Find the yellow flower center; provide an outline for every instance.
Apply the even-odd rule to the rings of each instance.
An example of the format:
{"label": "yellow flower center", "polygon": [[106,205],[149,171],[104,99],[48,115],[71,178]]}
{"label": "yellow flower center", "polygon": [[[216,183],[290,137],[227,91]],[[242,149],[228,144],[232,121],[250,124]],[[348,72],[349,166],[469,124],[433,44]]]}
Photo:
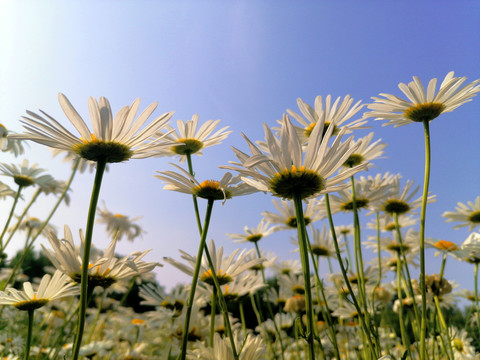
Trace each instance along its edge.
{"label": "yellow flower center", "polygon": [[37,298],[37,294],[34,294],[33,298],[31,300],[21,301],[13,304],[17,309],[25,311],[28,310],[35,310],[46,305],[49,301],[49,299],[45,298]]}
{"label": "yellow flower center", "polygon": [[[369,203],[369,199],[361,197],[357,197],[355,201],[356,208],[359,209],[367,207]],[[340,205],[341,210],[345,212],[352,211],[353,211],[353,201],[347,201],[349,202],[345,202]]]}
{"label": "yellow flower center", "polygon": [[[232,281],[233,279],[232,277],[225,273],[220,269],[216,275],[219,285],[224,285]],[[213,276],[213,273],[211,269],[210,269],[206,271],[200,276],[200,280],[210,285],[214,286],[215,284]]]}
{"label": "yellow flower center", "polygon": [[459,338],[455,338],[453,341],[453,347],[459,352],[463,353],[464,351],[464,345],[463,341]]}
{"label": "yellow flower center", "polygon": [[349,168],[362,164],[365,160],[364,156],[360,154],[351,154],[348,159],[344,162],[343,166]]}
{"label": "yellow flower center", "polygon": [[400,244],[394,241],[393,242],[389,244],[386,246],[387,250],[396,251],[394,252],[400,253],[402,250],[402,248],[404,252],[407,252],[410,248],[410,246],[404,244]]}
{"label": "yellow flower center", "polygon": [[125,216],[126,215],[118,214],[114,214],[113,217],[118,218],[124,218]]}
{"label": "yellow flower center", "polygon": [[440,115],[444,111],[446,107],[444,104],[436,102],[431,102],[429,103],[415,104],[404,111],[404,115],[406,119],[417,122],[431,121]]}
{"label": "yellow flower center", "polygon": [[289,199],[299,196],[302,200],[316,194],[325,189],[325,180],[311,169],[307,169],[303,166],[297,169],[293,164],[291,169],[286,169],[278,173],[270,179],[270,185],[273,195]]}
{"label": "yellow flower center", "polygon": [[407,212],[411,209],[408,203],[402,200],[392,199],[390,199],[385,202],[383,209],[384,211],[390,214],[402,214]]}
{"label": "yellow flower center", "polygon": [[259,241],[263,236],[262,234],[254,234],[246,236],[246,240],[250,242],[254,242],[255,243]]}
{"label": "yellow flower center", "polygon": [[27,187],[32,185],[35,183],[33,178],[29,176],[23,175],[14,175],[13,178],[15,183],[20,186],[25,187]]}
{"label": "yellow flower center", "polygon": [[[297,228],[298,225],[296,217],[289,217],[285,223],[288,227],[295,228]],[[311,223],[311,218],[306,216],[304,216],[304,221],[306,226],[307,225]]]}
{"label": "yellow flower center", "polygon": [[469,221],[473,223],[480,223],[480,211],[473,211],[468,218],[468,222]]}
{"label": "yellow flower center", "polygon": [[326,257],[330,256],[331,252],[330,250],[323,246],[316,245],[312,245],[311,248],[312,253],[316,255],[317,256],[321,256]]}
{"label": "yellow flower center", "polygon": [[135,318],[130,322],[134,325],[142,325],[145,321],[146,320]]}
{"label": "yellow flower center", "polygon": [[133,151],[127,145],[113,141],[106,141],[97,139],[95,135],[91,134],[91,140],[81,139],[83,143],[75,145],[72,150],[78,155],[84,159],[97,162],[100,161],[104,161],[108,163],[113,163],[126,161],[133,155]]}
{"label": "yellow flower center", "polygon": [[[305,127],[304,131],[304,135],[308,138],[311,134],[313,130],[316,125],[316,123],[310,123],[309,125]],[[323,132],[322,136],[325,134],[331,122],[325,120]],[[332,135],[336,135],[339,131],[339,130],[336,125],[334,125],[334,129],[332,133]]]}
{"label": "yellow flower center", "polygon": [[196,153],[202,149],[204,145],[203,142],[200,141],[196,139],[189,139],[181,138],[176,141],[180,145],[175,145],[171,147],[172,152],[179,155],[185,155],[192,154]]}
{"label": "yellow flower center", "polygon": [[193,189],[193,193],[198,197],[211,200],[220,200],[229,199],[232,197],[231,192],[227,190],[224,186],[222,187],[220,186],[220,182],[215,180],[207,180],[204,181]]}
{"label": "yellow flower center", "polygon": [[456,244],[452,242],[444,240],[440,240],[434,244],[435,247],[441,250],[444,250],[449,252],[452,251],[457,250],[458,248]]}

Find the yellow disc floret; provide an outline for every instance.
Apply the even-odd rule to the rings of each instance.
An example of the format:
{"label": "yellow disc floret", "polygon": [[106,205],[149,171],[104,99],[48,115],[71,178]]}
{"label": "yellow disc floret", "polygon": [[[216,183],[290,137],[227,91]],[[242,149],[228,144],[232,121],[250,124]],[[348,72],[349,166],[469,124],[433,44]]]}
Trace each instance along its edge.
{"label": "yellow disc floret", "polygon": [[126,161],[133,155],[133,151],[126,145],[113,141],[98,140],[93,133],[90,140],[82,139],[83,143],[75,145],[72,150],[81,157],[87,160],[94,161],[104,161],[108,163],[113,163]]}
{"label": "yellow disc floret", "polygon": [[283,171],[276,174],[270,181],[270,187],[274,195],[284,198],[292,199],[298,195],[302,200],[316,194],[325,189],[325,180],[315,172],[309,169],[305,169],[302,165],[298,170],[293,164],[291,169],[286,169]]}
{"label": "yellow disc floret", "polygon": [[419,122],[430,121],[434,119],[440,115],[445,109],[445,105],[441,103],[435,102],[428,103],[424,103],[415,105],[410,107],[404,111],[404,117],[412,121]]}

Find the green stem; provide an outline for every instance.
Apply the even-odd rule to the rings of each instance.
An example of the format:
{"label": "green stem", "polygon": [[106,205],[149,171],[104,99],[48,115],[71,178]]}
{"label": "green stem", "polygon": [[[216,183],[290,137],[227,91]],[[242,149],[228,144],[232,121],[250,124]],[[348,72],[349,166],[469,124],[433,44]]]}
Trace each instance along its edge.
{"label": "green stem", "polygon": [[214,201],[213,199],[209,199],[208,201],[204,223],[203,229],[198,250],[195,267],[192,279],[190,290],[189,298],[187,302],[186,314],[183,332],[182,344],[181,351],[181,360],[185,360],[187,351],[188,337],[190,322],[191,315],[195,294],[196,288],[198,281],[201,264],[206,241],[207,234],[213,207]]}
{"label": "green stem", "polygon": [[242,328],[242,330],[245,338],[247,335],[247,331],[245,317],[243,302],[241,299],[239,302],[239,308],[241,322]]}
{"label": "green stem", "polygon": [[25,216],[30,208],[41,193],[43,189],[39,188],[35,193],[29,203],[25,208],[23,212],[18,219],[17,222],[14,227],[6,241],[3,247],[2,251],[6,248],[8,244],[18,229],[21,224],[22,221]]}
{"label": "green stem", "polygon": [[368,340],[370,347],[370,351],[375,359],[379,358],[377,349],[372,338],[372,335],[369,326],[366,325],[365,319],[352,288],[345,269],[338,242],[334,228],[333,218],[332,217],[329,199],[329,195],[325,193],[325,199],[328,219],[336,252],[337,257],[339,264],[344,280],[352,299],[354,305],[357,311],[360,322],[364,332]]}
{"label": "green stem", "polygon": [[308,358],[311,360],[315,360],[314,335],[314,326],[316,326],[316,322],[314,322],[313,306],[311,290],[310,275],[310,268],[307,247],[307,238],[305,222],[303,211],[302,199],[299,195],[295,195],[293,199],[295,207],[296,213],[298,237],[299,243],[300,257],[302,265],[304,279],[305,291],[306,313],[307,320],[306,329],[306,334],[305,338],[308,344]]}
{"label": "green stem", "polygon": [[426,296],[425,273],[425,233],[426,211],[428,195],[430,175],[431,159],[430,141],[429,120],[423,122],[424,126],[425,142],[425,166],[424,183],[422,200],[420,224],[420,287],[422,299],[422,304],[420,342],[420,360],[426,360],[426,344],[427,322],[427,309]]}
{"label": "green stem", "polygon": [[[192,195],[197,225],[200,235],[202,232],[202,227],[201,220],[200,218],[198,204],[196,195]],[[187,162],[190,175],[194,176],[193,165],[192,166],[191,154],[187,152],[186,156],[187,158]]]}
{"label": "green stem", "polygon": [[233,354],[235,360],[239,360],[239,354],[237,354],[236,348],[230,323],[226,301],[225,301],[221,287],[218,280],[217,274],[217,270],[216,270],[207,245],[205,245],[205,254],[207,258],[210,268],[212,272],[212,278],[216,287],[217,291],[220,309],[223,315],[224,319],[224,324],[228,338],[229,338]]}
{"label": "green stem", "polygon": [[34,317],[34,310],[30,309],[28,311],[28,330],[26,344],[25,349],[24,360],[28,360],[29,358],[30,348],[31,344],[33,327]]}
{"label": "green stem", "polygon": [[88,290],[88,281],[89,259],[94,227],[95,216],[101,185],[106,166],[106,161],[102,160],[98,160],[97,166],[88,215],[86,228],[82,266],[80,302],[80,306],[77,326],[77,330],[73,347],[72,358],[74,360],[78,360],[84,330],[87,306]]}
{"label": "green stem", "polygon": [[211,300],[211,306],[210,335],[210,347],[214,349],[214,343],[215,323],[215,319],[217,303],[217,288],[213,285]]}
{"label": "green stem", "polygon": [[405,349],[410,353],[410,343],[406,332],[404,319],[403,316],[403,312],[404,308],[403,307],[402,286],[401,281],[402,283],[401,267],[402,261],[401,256],[399,252],[397,252],[397,295],[399,303],[398,315],[400,331],[401,335],[402,343]]}
{"label": "green stem", "polygon": [[[274,316],[270,301],[267,299],[266,303],[268,311],[274,325],[275,330],[280,344],[281,350],[281,358],[284,359],[284,347],[282,337],[282,335],[278,326],[275,320],[275,316]],[[257,255],[258,259],[262,257],[260,249],[258,244],[258,240],[254,242]],[[266,280],[265,273],[263,266],[261,264],[261,271],[262,279],[264,284],[267,284]]]}
{"label": "green stem", "polygon": [[23,189],[23,186],[19,185],[18,190],[15,197],[6,223],[2,232],[0,236],[0,249],[2,253],[6,247],[3,244],[3,238],[8,228],[10,222],[12,218],[17,204],[20,197],[21,190]]}

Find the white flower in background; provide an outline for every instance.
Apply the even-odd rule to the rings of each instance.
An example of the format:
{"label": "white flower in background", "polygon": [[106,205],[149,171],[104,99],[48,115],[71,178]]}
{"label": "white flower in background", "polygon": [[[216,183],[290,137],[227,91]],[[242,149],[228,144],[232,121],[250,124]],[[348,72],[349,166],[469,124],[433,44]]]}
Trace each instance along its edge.
{"label": "white flower in background", "polygon": [[12,288],[7,288],[5,292],[0,291],[0,304],[7,305],[12,305],[21,310],[34,310],[44,306],[50,302],[63,297],[77,295],[79,292],[75,284],[71,281],[69,277],[64,274],[60,271],[56,271],[53,276],[47,274],[43,276],[38,287],[37,291],[34,291],[31,283],[27,282],[23,283],[23,290],[19,290]]}
{"label": "white flower in background", "polygon": [[247,226],[244,227],[244,233],[240,234],[233,234],[229,233],[226,235],[233,239],[235,243],[243,243],[248,242],[255,243],[266,237],[270,235],[275,231],[275,227],[271,227],[264,217],[260,222],[258,226],[254,228],[250,228]]}
{"label": "white flower in background", "polygon": [[[221,247],[217,250],[214,242],[212,239],[208,248],[211,256],[215,272],[221,286],[230,283],[234,277],[238,276],[252,267],[261,263],[265,260],[261,259],[255,258],[253,249],[248,251],[237,249],[228,256],[224,257],[223,252],[223,247]],[[188,275],[192,277],[196,263],[196,257],[192,256],[181,250],[180,249],[181,258],[187,262],[187,264],[165,257],[164,260]],[[203,256],[200,271],[200,280],[210,285],[214,285],[212,271],[208,263],[206,256]]]}
{"label": "white flower in background", "polygon": [[135,119],[139,106],[140,100],[136,99],[130,106],[125,106],[113,117],[109,101],[104,97],[100,97],[99,101],[90,96],[88,102],[93,131],[92,132],[64,94],[59,94],[59,101],[63,111],[80,135],[80,137],[74,135],[49,115],[41,111],[48,120],[33,112],[27,111],[28,117],[23,117],[22,122],[27,131],[25,134],[11,135],[10,138],[30,140],[51,147],[75,153],[86,160],[95,161],[101,160],[110,163],[126,161],[131,158],[146,158],[154,155],[153,149],[161,139],[157,134],[167,123],[173,114],[173,112],[166,113],[151,121],[150,124],[141,129],[157,106],[157,103],[153,103],[144,110],[137,119]]}
{"label": "white flower in background", "polygon": [[[407,181],[402,190],[400,183],[400,176],[395,176],[392,181],[390,192],[385,200],[382,204],[382,210],[391,215],[395,214],[400,215],[416,209],[421,206],[422,198],[421,196],[414,200],[412,199],[419,190],[419,186],[412,190],[411,189],[415,181],[411,180]],[[436,201],[436,195],[428,195],[427,199],[427,203],[431,203]]]}
{"label": "white flower in background", "polygon": [[1,174],[11,177],[17,185],[24,187],[35,185],[42,187],[47,186],[54,179],[49,175],[39,175],[45,171],[44,169],[38,168],[38,164],[34,164],[30,166],[28,159],[24,159],[19,167],[15,164],[0,164],[0,170]]}
{"label": "white flower in background", "polygon": [[[324,223],[321,230],[313,227],[312,225],[310,228],[311,232],[310,240],[311,252],[318,257],[322,257],[327,258],[327,257],[336,258],[336,254],[335,247],[331,233],[330,229]],[[340,252],[343,252],[345,248],[345,243],[339,244],[340,248]],[[294,245],[298,246],[298,240],[299,239],[295,238],[291,241]],[[293,251],[299,251],[298,247]]]}
{"label": "white flower in background", "polygon": [[0,151],[13,153],[15,157],[24,153],[23,141],[22,140],[14,139],[8,137],[8,134],[11,133],[4,125],[0,123]]}
{"label": "white flower in background", "polygon": [[453,228],[456,229],[468,226],[470,232],[480,225],[480,196],[477,196],[475,202],[468,201],[467,206],[459,201],[455,210],[457,211],[448,211],[443,213],[442,216],[446,218],[445,222],[461,222]]}
{"label": "white flower in background", "polygon": [[[369,168],[373,166],[370,162],[376,159],[381,159],[385,148],[387,144],[381,142],[381,138],[372,143],[372,141],[374,134],[372,131],[371,133],[364,137],[352,141],[352,146],[360,142],[360,144],[355,152],[351,154],[344,164],[343,163],[344,168],[350,168],[357,165],[367,162]],[[344,171],[341,168],[340,171]]]}
{"label": "white flower in background", "polygon": [[[89,265],[88,280],[89,286],[99,286],[107,288],[119,280],[139,275],[152,270],[157,266],[162,266],[158,263],[140,261],[150,250],[142,252],[137,251],[122,258],[115,257],[115,248],[118,240],[113,239],[104,254],[97,254],[97,259],[92,260],[95,254],[91,254],[91,261]],[[49,241],[53,249],[49,250],[42,244],[42,248],[46,255],[55,267],[69,276],[76,282],[80,282],[84,239],[82,231],[80,233],[81,245],[79,249],[75,247],[72,234],[68,226],[64,227],[64,239],[60,240],[55,234],[51,233],[49,237]]]}
{"label": "white flower in background", "polygon": [[164,187],[164,189],[194,195],[209,200],[221,200],[225,201],[235,196],[245,195],[257,192],[255,188],[250,186],[243,182],[239,176],[233,177],[231,173],[226,172],[220,181],[214,180],[206,180],[200,183],[191,175],[178,165],[171,164],[179,170],[179,172],[169,171],[157,171],[158,175],[153,175],[157,178],[167,183]]}
{"label": "white flower in background", "polygon": [[[293,201],[287,200],[278,200],[273,199],[272,202],[274,206],[278,211],[277,213],[266,211],[261,214],[266,220],[268,224],[274,225],[274,231],[293,229],[297,229],[297,222],[295,209]],[[323,215],[319,212],[320,208],[317,206],[315,201],[311,200],[306,203],[304,210],[304,220],[306,225],[311,224],[321,219]]]}
{"label": "white flower in background", "polygon": [[441,84],[437,94],[436,91],[437,79],[435,78],[430,80],[426,92],[419,77],[414,76],[413,81],[408,84],[400,83],[398,86],[408,99],[404,100],[394,95],[381,93],[384,98],[372,97],[374,103],[368,105],[369,109],[373,110],[364,114],[364,118],[373,117],[377,120],[388,120],[382,125],[394,125],[394,127],[402,126],[415,122],[431,121],[443,113],[450,112],[465,103],[470,101],[480,90],[479,83],[480,79],[461,87],[466,80],[466,77],[454,77],[454,72],[450,71],[446,76]]}
{"label": "white flower in background", "polygon": [[8,197],[14,197],[16,196],[16,192],[9,187],[8,185],[1,182],[0,183],[0,199],[4,199]]}
{"label": "white flower in background", "polygon": [[337,97],[333,104],[331,95],[327,95],[324,102],[322,96],[316,96],[313,108],[298,97],[297,104],[303,116],[287,108],[287,113],[301,124],[301,127],[295,126],[299,138],[305,142],[310,136],[314,128],[318,123],[322,124],[324,133],[332,122],[335,127],[333,133],[334,135],[338,133],[341,128],[347,128],[349,132],[355,129],[364,129],[367,121],[360,119],[351,122],[351,123],[340,126],[350,119],[360,111],[364,105],[359,101],[353,105],[354,100],[348,95],[341,100],[341,97]]}
{"label": "white flower in background", "polygon": [[199,127],[198,124],[198,115],[193,115],[191,120],[186,121],[180,120],[177,121],[177,129],[175,130],[172,126],[168,125],[156,134],[164,137],[165,142],[156,147],[156,156],[180,156],[180,162],[184,162],[187,155],[197,154],[202,156],[202,149],[219,144],[233,131],[227,131],[228,126],[222,128],[214,131],[221,120],[208,120]]}
{"label": "white flower in background", "polygon": [[103,209],[97,208],[98,222],[105,224],[107,232],[108,232],[111,238],[117,239],[120,241],[124,236],[130,241],[134,241],[136,238],[141,236],[145,231],[137,224],[134,223],[142,217],[138,217],[131,219],[126,215],[110,212],[103,203]]}

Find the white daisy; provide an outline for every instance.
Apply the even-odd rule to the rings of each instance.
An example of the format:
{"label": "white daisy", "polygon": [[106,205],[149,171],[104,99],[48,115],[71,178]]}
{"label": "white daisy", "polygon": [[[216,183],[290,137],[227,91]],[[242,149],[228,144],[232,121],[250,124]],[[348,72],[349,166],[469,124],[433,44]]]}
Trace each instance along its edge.
{"label": "white daisy", "polygon": [[98,222],[102,223],[106,225],[106,230],[112,238],[120,240],[125,236],[129,241],[134,241],[136,238],[141,236],[145,231],[137,224],[134,223],[142,217],[138,217],[131,219],[127,215],[109,212],[104,203],[103,209],[98,208],[98,213],[97,213],[99,217]]}
{"label": "white daisy", "polygon": [[231,173],[227,172],[220,181],[212,180],[207,180],[200,183],[190,174],[178,165],[171,164],[179,170],[179,172],[169,171],[157,171],[158,175],[153,176],[167,183],[163,189],[177,191],[183,193],[194,195],[201,198],[215,200],[223,200],[230,199],[235,196],[245,195],[257,192],[256,189],[242,182],[239,176],[233,177]]}
{"label": "white daisy", "polygon": [[[278,200],[273,199],[272,202],[275,207],[278,211],[277,213],[266,211],[261,214],[269,224],[274,225],[275,232],[276,231],[280,230],[297,229],[297,222],[295,208],[293,202],[288,200]],[[321,219],[324,215],[320,213],[320,209],[315,201],[311,200],[307,202],[304,211],[304,217],[305,225],[311,224]]]}
{"label": "white daisy", "polygon": [[[396,215],[404,214],[421,206],[422,197],[412,200],[416,193],[417,193],[419,189],[418,185],[415,189],[411,190],[411,189],[415,181],[411,180],[407,181],[405,185],[402,190],[400,183],[400,178],[401,177],[397,176],[393,178],[391,185],[391,189],[386,200],[382,204],[382,210],[390,214],[398,214]],[[429,195],[427,198],[427,202],[430,203],[436,201],[436,195]]]}
{"label": "white daisy", "polygon": [[5,292],[0,291],[0,304],[7,305],[12,305],[21,310],[34,310],[43,306],[52,301],[63,297],[77,295],[78,293],[78,289],[73,282],[71,282],[68,276],[57,270],[53,276],[47,274],[43,276],[38,287],[37,291],[34,291],[31,283],[27,282],[23,283],[23,290],[19,290],[12,288],[7,288]]}
{"label": "white daisy", "polygon": [[436,78],[430,80],[426,92],[418,76],[414,76],[413,81],[408,84],[400,83],[399,88],[405,94],[409,101],[400,98],[394,95],[381,93],[384,98],[372,97],[375,102],[367,106],[373,111],[364,114],[364,118],[371,117],[375,117],[375,120],[389,120],[384,125],[394,125],[394,127],[402,126],[415,122],[431,121],[443,113],[452,111],[463,104],[470,101],[473,96],[480,91],[479,83],[480,79],[468,84],[461,88],[462,84],[466,81],[466,77],[454,77],[454,72],[450,71],[446,76],[441,84],[437,93],[435,94],[437,82]]}
{"label": "white daisy", "polygon": [[258,226],[254,228],[250,228],[247,226],[244,227],[244,233],[240,234],[235,234],[229,233],[226,235],[235,240],[233,241],[237,243],[251,242],[255,243],[259,241],[263,238],[268,236],[276,230],[275,227],[271,227],[264,217],[260,222]]}
{"label": "white daisy", "polygon": [[327,95],[324,103],[322,96],[316,96],[313,108],[298,97],[297,104],[304,117],[287,108],[287,113],[301,124],[302,127],[295,126],[298,135],[304,142],[308,139],[317,123],[323,123],[324,132],[333,121],[335,127],[334,134],[338,133],[339,129],[345,127],[350,132],[355,129],[364,129],[367,122],[362,119],[356,120],[348,124],[340,126],[353,117],[364,105],[359,101],[352,106],[354,100],[348,95],[341,100],[339,96],[332,105],[331,95]]}
{"label": "white daisy", "polygon": [[[254,249],[248,251],[244,250],[236,249],[233,253],[226,257],[223,256],[223,247],[220,247],[217,251],[214,241],[210,240],[209,251],[212,259],[214,270],[221,286],[230,283],[234,278],[250,268],[263,262],[265,260],[254,257]],[[164,260],[188,275],[193,276],[197,258],[181,250],[180,249],[181,258],[187,262],[187,264],[165,257]],[[200,268],[200,280],[208,284],[214,285],[212,271],[208,263],[207,257],[203,256]]]}
{"label": "white daisy", "polygon": [[347,160],[343,165],[345,168],[349,168],[353,166],[358,165],[364,162],[368,162],[370,167],[374,165],[369,162],[375,159],[380,159],[384,153],[384,149],[387,145],[386,143],[382,143],[380,138],[372,143],[372,141],[374,134],[372,131],[370,134],[357,140],[352,141],[352,147],[357,143],[361,143],[360,144],[355,152],[351,154]]}
{"label": "white daisy", "polygon": [[[100,286],[106,288],[112,285],[120,279],[129,278],[152,270],[161,264],[140,261],[150,250],[142,252],[137,251],[120,259],[115,256],[115,248],[118,240],[113,239],[104,254],[98,254],[97,259],[89,263],[88,278],[88,282],[89,286]],[[55,267],[69,276],[75,281],[80,282],[81,277],[82,257],[84,240],[82,231],[80,229],[81,248],[77,249],[74,244],[72,234],[68,226],[64,227],[64,239],[59,240],[55,234],[51,233],[48,238],[53,250],[49,250],[42,245],[42,249]]]}
{"label": "white daisy", "polygon": [[4,125],[0,123],[0,151],[13,153],[15,157],[24,153],[23,141],[18,139],[9,138],[7,134],[11,133],[10,131],[6,129]]}
{"label": "white daisy", "polygon": [[442,217],[448,218],[444,221],[449,222],[462,222],[458,225],[454,226],[454,230],[468,225],[470,232],[480,225],[480,196],[478,196],[474,202],[469,201],[466,205],[460,202],[459,201],[455,210],[457,211],[448,211],[443,213]]}
{"label": "white daisy", "polygon": [[[141,128],[156,108],[157,103],[153,103],[142,112],[139,117],[135,120],[140,101],[136,99],[130,106],[125,106],[113,117],[110,105],[107,99],[102,96],[98,101],[91,96],[88,102],[93,131],[93,133],[87,126],[82,118],[69,101],[63,94],[59,94],[59,101],[64,113],[79,133],[80,137],[74,135],[46,113],[41,111],[48,119],[27,110],[28,117],[23,117],[22,122],[28,133],[11,136],[11,138],[30,140],[51,147],[68,151],[72,151],[84,159],[93,161],[118,162],[126,161],[130,158],[142,158],[149,157],[154,155],[153,149],[161,139],[156,133],[164,127],[173,114],[173,112],[166,113],[155,119],[140,131]],[[153,137],[153,141],[145,142]]]}
{"label": "white daisy", "polygon": [[195,154],[202,155],[202,149],[219,144],[233,131],[226,131],[228,126],[222,128],[213,133],[220,120],[208,120],[198,128],[198,115],[193,115],[190,121],[177,120],[177,130],[167,124],[164,129],[157,133],[158,136],[164,136],[165,142],[156,147],[156,156],[179,156],[181,162],[185,161],[187,155]]}
{"label": "white daisy", "polygon": [[297,197],[304,199],[330,192],[336,191],[347,186],[342,182],[359,171],[366,169],[367,163],[352,167],[339,174],[334,175],[351,154],[355,152],[360,144],[352,145],[352,137],[341,144],[341,140],[347,129],[341,130],[329,148],[328,144],[334,129],[332,122],[323,136],[324,119],[315,127],[310,136],[304,152],[300,140],[287,116],[284,116],[279,138],[275,137],[269,127],[264,123],[266,143],[269,153],[264,153],[245,136],[246,140],[253,155],[250,156],[234,148],[234,152],[240,162],[232,162],[233,166],[221,166],[227,169],[238,171],[245,182],[261,191],[269,192],[276,196],[291,199]]}
{"label": "white daisy", "polygon": [[28,159],[24,159],[19,167],[15,164],[0,164],[0,170],[1,174],[8,176],[12,178],[16,184],[22,187],[26,187],[34,185],[38,185],[39,187],[49,189],[49,185],[54,179],[49,175],[45,174],[41,175],[45,170],[40,168],[38,168],[38,164],[30,165]]}

